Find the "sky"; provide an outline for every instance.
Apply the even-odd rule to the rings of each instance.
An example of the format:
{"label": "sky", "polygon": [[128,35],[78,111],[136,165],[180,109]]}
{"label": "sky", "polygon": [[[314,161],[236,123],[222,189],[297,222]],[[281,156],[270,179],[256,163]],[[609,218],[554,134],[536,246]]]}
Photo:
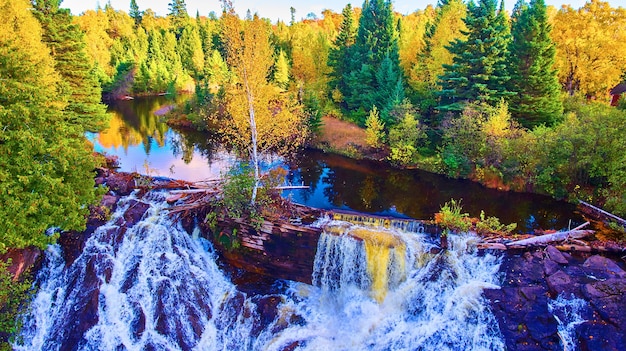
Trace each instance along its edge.
{"label": "sky", "polygon": [[[289,23],[290,17],[290,7],[294,7],[296,11],[295,18],[299,20],[306,17],[311,12],[320,18],[322,10],[327,9],[340,13],[344,6],[349,3],[356,7],[360,7],[364,0],[262,0],[232,0],[237,13],[243,17],[248,9],[253,13],[258,13],[261,17],[269,18],[274,22],[279,19]],[[95,9],[99,6],[104,7],[109,1],[114,9],[128,11],[131,0],[63,0],[61,7],[70,9],[74,15],[78,15],[87,10]],[[188,12],[193,17],[198,10],[201,16],[207,16],[212,10],[219,16],[221,9],[220,0],[185,0]],[[438,0],[396,0],[392,1],[395,11],[404,14],[409,14],[416,10],[425,8],[428,4],[436,4]],[[150,8],[160,15],[165,16],[168,12],[168,4],[171,0],[136,0],[140,11]],[[574,8],[582,7],[587,0],[545,0],[547,5],[552,5],[558,8],[563,4],[569,4]],[[624,6],[624,0],[608,0],[612,7]],[[506,9],[511,10],[517,0],[505,0]]]}

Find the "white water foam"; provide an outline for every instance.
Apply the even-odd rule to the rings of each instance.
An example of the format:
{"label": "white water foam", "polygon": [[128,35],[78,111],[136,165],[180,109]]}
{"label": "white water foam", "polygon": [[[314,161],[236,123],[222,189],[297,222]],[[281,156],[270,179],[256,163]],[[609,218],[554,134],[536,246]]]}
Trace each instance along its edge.
{"label": "white water foam", "polygon": [[588,308],[588,302],[583,299],[572,296],[567,297],[560,293],[555,300],[551,300],[548,304],[548,308],[557,321],[558,325],[557,329],[559,334],[564,351],[574,351],[580,349],[576,340],[576,327],[586,321],[582,316],[582,312]]}
{"label": "white water foam", "polygon": [[[141,200],[150,206],[140,222],[121,234],[116,224],[136,199],[132,196],[122,200],[109,222],[98,229],[85,245],[84,251],[71,266],[66,267],[59,246],[51,246],[47,252],[45,266],[38,276],[39,291],[34,299],[20,339],[13,347],[18,350],[285,350],[503,350],[504,346],[495,319],[486,306],[482,293],[484,288],[497,288],[498,258],[489,254],[478,255],[473,248],[471,235],[450,236],[450,250],[437,254],[429,254],[431,246],[426,235],[394,231],[390,232],[401,244],[390,252],[385,292],[379,300],[372,295],[373,278],[368,270],[368,259],[363,242],[348,235],[322,235],[318,244],[313,286],[289,281],[274,320],[263,324],[254,299],[238,291],[219,268],[210,244],[202,239],[195,239],[168,218],[163,194],[150,193]],[[94,320],[80,335],[70,335],[78,329],[77,321]],[[84,296],[96,296],[96,302]],[[98,288],[96,295],[88,294]]]}

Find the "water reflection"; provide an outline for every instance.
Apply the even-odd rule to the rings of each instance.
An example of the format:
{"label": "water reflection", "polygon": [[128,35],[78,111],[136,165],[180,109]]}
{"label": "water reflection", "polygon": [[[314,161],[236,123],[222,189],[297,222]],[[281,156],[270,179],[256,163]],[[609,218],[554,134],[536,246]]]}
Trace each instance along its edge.
{"label": "water reflection", "polygon": [[193,132],[179,133],[169,128],[154,112],[167,105],[184,103],[186,96],[179,96],[173,99],[160,96],[140,98],[128,101],[116,101],[111,103],[108,110],[111,114],[111,121],[108,129],[98,134],[88,134],[88,138],[93,142],[96,151],[101,152],[119,157],[121,171],[136,172],[153,175],[164,176],[193,181],[216,178],[234,162],[234,156],[221,147],[214,136],[205,133]]}
{"label": "water reflection", "polygon": [[[289,170],[288,181],[292,184],[307,184],[311,189],[287,191],[283,194],[299,203],[326,209],[340,208],[394,216],[425,219],[432,218],[444,203],[452,199],[461,199],[464,210],[474,217],[478,217],[483,209],[487,215],[499,217],[503,223],[518,223],[518,231],[527,232],[537,229],[562,229],[582,222],[573,205],[537,195],[502,192],[485,188],[469,181],[455,180],[423,171],[394,169],[373,161],[359,161],[315,151],[304,151],[291,161],[280,164]],[[219,177],[236,159],[234,155],[225,150],[212,134],[193,132],[179,132],[172,130],[153,113],[165,105],[183,102],[168,100],[162,96],[113,103],[109,109],[113,114],[110,128],[102,133],[89,135],[97,151],[119,156],[122,171],[133,171],[194,181]],[[270,163],[276,164],[276,159],[269,159]]]}
{"label": "water reflection", "polygon": [[357,161],[339,156],[316,151],[309,151],[290,166],[289,181],[293,184],[311,184],[311,189],[285,192],[296,201],[320,208],[340,208],[401,217],[405,216],[424,219],[431,218],[445,202],[453,198],[462,200],[463,209],[474,217],[478,217],[483,209],[488,216],[497,216],[505,223],[518,223],[518,231],[527,232],[537,229],[567,228],[572,220],[572,225],[581,223],[582,219],[575,211],[575,206],[540,195],[505,192],[485,188],[478,184],[467,181],[450,179],[424,171],[393,169],[372,161],[363,160]]}

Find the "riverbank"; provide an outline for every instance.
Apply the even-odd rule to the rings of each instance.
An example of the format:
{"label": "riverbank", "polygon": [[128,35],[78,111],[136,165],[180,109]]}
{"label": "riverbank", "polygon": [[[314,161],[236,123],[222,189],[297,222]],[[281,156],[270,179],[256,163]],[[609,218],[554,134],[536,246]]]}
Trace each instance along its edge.
{"label": "riverbank", "polygon": [[[626,319],[622,312],[626,307],[626,272],[620,255],[596,255],[589,253],[562,253],[552,246],[538,249],[499,251],[488,251],[502,257],[499,289],[487,289],[484,293],[497,320],[508,350],[563,350],[562,344],[570,342],[584,350],[619,350],[626,341]],[[141,198],[153,188],[188,187],[189,183],[128,173],[119,173],[106,169],[100,169],[95,183],[108,186],[109,190],[103,197],[100,205],[93,207],[85,231],[63,233],[59,241],[65,265],[69,267],[83,252],[85,244],[98,228],[108,221],[117,208],[121,198],[139,189],[135,198],[125,202],[126,210],[116,223],[117,229],[110,234],[114,243],[121,243],[126,232],[142,221],[150,206]],[[42,251],[23,250],[23,260],[17,252],[13,251],[13,272],[35,262],[41,262]],[[92,315],[97,307],[98,288],[85,295],[85,314]],[[76,325],[75,331],[86,332],[97,320],[87,317]],[[180,224],[190,236],[193,231],[195,220],[187,218]],[[278,302],[264,306],[268,315],[277,315]],[[312,242],[303,249],[310,250],[308,257],[314,255],[316,245]],[[289,247],[282,247],[277,253],[289,255]],[[250,277],[252,271],[242,281],[264,280]],[[241,275],[231,267],[231,273]],[[272,275],[271,271],[265,271],[265,275]],[[283,266],[289,262],[282,262]]]}

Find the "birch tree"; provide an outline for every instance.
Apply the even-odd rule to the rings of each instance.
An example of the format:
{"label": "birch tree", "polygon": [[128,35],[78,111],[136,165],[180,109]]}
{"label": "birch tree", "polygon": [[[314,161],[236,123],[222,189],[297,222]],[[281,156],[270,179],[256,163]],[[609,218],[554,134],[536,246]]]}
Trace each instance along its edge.
{"label": "birch tree", "polygon": [[227,112],[231,119],[227,132],[233,142],[240,147],[248,149],[253,166],[255,183],[252,193],[251,204],[255,202],[257,190],[260,185],[260,157],[262,153],[273,151],[278,152],[285,151],[301,144],[306,136],[301,109],[294,98],[290,98],[280,93],[280,89],[269,81],[271,67],[274,63],[273,52],[269,39],[270,29],[269,25],[255,15],[251,20],[243,21],[235,14],[231,0],[223,0],[224,11],[222,19],[223,23],[223,41],[226,53],[226,60],[234,77],[225,87]]}

